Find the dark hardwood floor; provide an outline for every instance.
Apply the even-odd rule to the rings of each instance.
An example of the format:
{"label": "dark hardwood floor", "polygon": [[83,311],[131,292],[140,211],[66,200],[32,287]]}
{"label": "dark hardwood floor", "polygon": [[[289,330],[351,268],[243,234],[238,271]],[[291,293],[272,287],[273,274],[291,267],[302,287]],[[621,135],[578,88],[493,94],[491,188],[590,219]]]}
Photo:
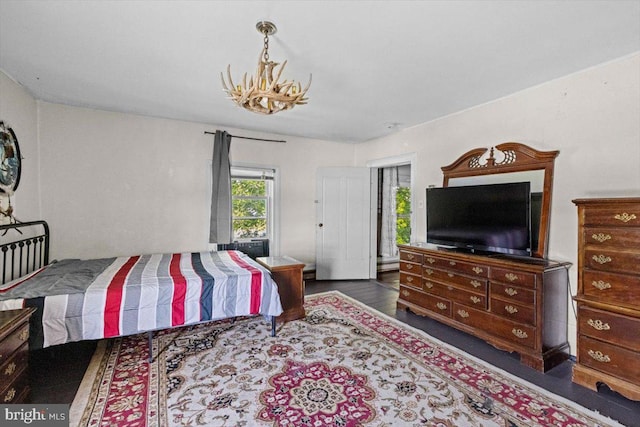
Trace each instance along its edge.
{"label": "dark hardwood floor", "polygon": [[[571,379],[572,361],[567,361],[544,374],[520,364],[518,356],[498,350],[478,339],[433,320],[405,311],[396,311],[397,289],[397,272],[383,273],[376,280],[346,281],[306,281],[306,295],[333,290],[339,291],[367,305],[425,332],[442,341],[446,342],[542,388],[620,421],[625,426],[640,426],[640,402],[631,401],[608,389],[604,385],[598,393],[572,383]],[[32,403],[71,403],[95,348],[95,342],[79,342],[32,352],[30,361],[31,399]],[[636,370],[640,367],[629,367]]]}

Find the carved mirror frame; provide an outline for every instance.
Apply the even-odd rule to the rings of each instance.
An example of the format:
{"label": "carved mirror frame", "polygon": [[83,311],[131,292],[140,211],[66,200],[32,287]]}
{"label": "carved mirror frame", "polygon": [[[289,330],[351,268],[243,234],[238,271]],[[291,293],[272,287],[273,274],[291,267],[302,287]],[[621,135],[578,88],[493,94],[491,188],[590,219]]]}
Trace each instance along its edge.
{"label": "carved mirror frame", "polygon": [[[477,148],[469,151],[461,156],[450,165],[441,167],[444,175],[443,186],[448,187],[455,178],[467,178],[478,177],[477,183],[485,183],[482,178],[490,175],[520,172],[526,172],[543,171],[541,210],[537,249],[533,247],[532,256],[539,258],[547,258],[554,166],[554,162],[560,151],[539,151],[521,143],[513,142],[505,142],[490,148]],[[509,177],[502,176],[508,181]],[[518,175],[514,173],[514,179]]]}

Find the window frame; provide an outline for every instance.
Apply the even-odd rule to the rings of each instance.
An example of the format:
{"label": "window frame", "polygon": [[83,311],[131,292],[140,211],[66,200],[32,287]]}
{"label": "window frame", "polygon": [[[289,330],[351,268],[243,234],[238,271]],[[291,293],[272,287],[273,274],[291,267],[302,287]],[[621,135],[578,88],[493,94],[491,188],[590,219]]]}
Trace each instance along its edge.
{"label": "window frame", "polygon": [[[263,239],[269,239],[270,253],[273,256],[277,256],[279,252],[279,172],[278,168],[264,165],[242,164],[233,164],[231,167],[231,180],[238,179],[258,180],[263,179],[267,182],[266,191],[266,196],[241,196],[237,197],[231,194],[232,204],[234,199],[257,200],[266,200],[266,209],[267,233],[266,237],[233,239],[239,242]],[[262,217],[234,217],[232,212],[231,220],[232,224],[232,237],[234,234],[233,225],[235,219],[254,219]],[[267,179],[262,178],[264,175]]]}

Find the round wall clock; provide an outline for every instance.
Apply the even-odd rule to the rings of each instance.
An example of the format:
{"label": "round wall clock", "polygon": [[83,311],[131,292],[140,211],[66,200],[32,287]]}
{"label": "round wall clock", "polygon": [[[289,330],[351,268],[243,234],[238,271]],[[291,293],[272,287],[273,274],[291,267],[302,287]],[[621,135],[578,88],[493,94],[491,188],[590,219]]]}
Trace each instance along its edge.
{"label": "round wall clock", "polygon": [[21,172],[21,158],[19,146],[17,138],[12,129],[5,127],[4,122],[0,121],[0,192],[12,194],[17,188],[20,180]]}

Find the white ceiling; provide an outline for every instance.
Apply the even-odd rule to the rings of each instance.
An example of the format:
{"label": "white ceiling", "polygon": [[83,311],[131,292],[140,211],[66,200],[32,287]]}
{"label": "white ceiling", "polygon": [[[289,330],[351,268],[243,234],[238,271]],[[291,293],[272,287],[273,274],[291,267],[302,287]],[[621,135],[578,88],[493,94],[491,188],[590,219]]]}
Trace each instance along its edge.
{"label": "white ceiling", "polygon": [[[26,87],[38,99],[56,103],[199,122],[272,133],[348,142],[364,141],[496,99],[515,92],[640,50],[640,0],[574,1],[146,1],[26,1],[0,0],[0,69]],[[257,115],[234,106],[221,90],[220,73],[229,64],[236,81],[245,72],[254,73],[262,44],[262,36],[254,28],[259,20],[271,20],[279,29],[270,41],[270,57],[274,60],[289,60],[283,77],[307,82],[310,73],[314,74],[308,104],[271,116]]]}

